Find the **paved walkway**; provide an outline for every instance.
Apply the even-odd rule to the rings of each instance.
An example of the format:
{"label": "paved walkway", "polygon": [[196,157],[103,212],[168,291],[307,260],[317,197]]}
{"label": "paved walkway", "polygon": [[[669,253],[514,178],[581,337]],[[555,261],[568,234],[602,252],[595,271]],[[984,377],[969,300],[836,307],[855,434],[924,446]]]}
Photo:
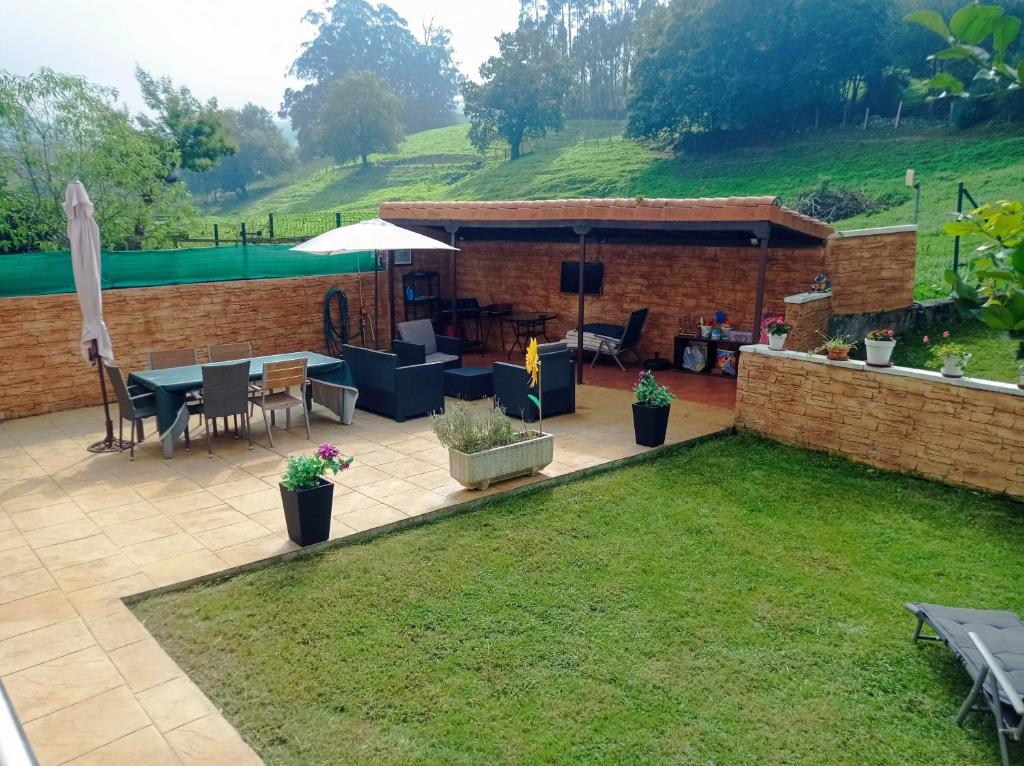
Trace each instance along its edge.
{"label": "paved walkway", "polygon": [[[171,460],[163,460],[155,437],[138,448],[135,463],[123,455],[90,455],[83,447],[101,436],[102,410],[90,408],[0,423],[0,674],[41,764],[260,764],[258,757],[122,603],[121,597],[266,558],[295,548],[286,536],[277,482],[289,453],[311,451],[302,428],[274,431],[275,449],[269,449],[262,423],[254,424],[255,449],[224,435],[215,442],[215,456],[208,459],[201,437]],[[643,452],[633,441],[629,392],[588,385],[578,389],[578,413],[545,420],[545,429],[556,434],[554,463],[537,478],[507,482],[482,493],[465,490],[449,477],[446,450],[438,444],[425,417],[400,424],[359,411],[352,426],[341,426],[318,406],[312,418],[312,442],[332,441],[356,459],[353,468],[337,477],[331,537],[341,537],[530,482]],[[732,426],[733,410],[681,401],[673,407],[668,441],[682,441]]]}

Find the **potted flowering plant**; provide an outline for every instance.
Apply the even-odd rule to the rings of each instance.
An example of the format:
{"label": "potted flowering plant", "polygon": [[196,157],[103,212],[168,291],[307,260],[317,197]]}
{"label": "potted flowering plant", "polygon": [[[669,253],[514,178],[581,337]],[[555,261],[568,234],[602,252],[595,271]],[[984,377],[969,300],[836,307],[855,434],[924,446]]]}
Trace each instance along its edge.
{"label": "potted flowering plant", "polygon": [[850,350],[856,346],[856,343],[851,341],[849,337],[843,334],[837,334],[832,336],[825,336],[825,342],[815,349],[815,353],[825,352],[829,360],[836,361],[848,361]]}
{"label": "potted flowering plant", "polygon": [[784,350],[785,341],[792,327],[781,321],[775,320],[769,322],[765,327],[768,338],[769,348],[774,351],[780,351]]}
{"label": "potted flowering plant", "polygon": [[324,541],[329,538],[334,485],[323,477],[329,470],[334,474],[349,468],[353,459],[341,457],[339,449],[333,444],[325,443],[318,446],[313,455],[292,456],[288,458],[286,471],[280,483],[280,490],[289,538],[299,545],[305,546]]}
{"label": "potted flowering plant", "polygon": [[895,338],[893,329],[875,329],[869,331],[865,336],[866,362],[869,366],[878,367],[891,367],[891,357],[895,344]]}
{"label": "potted flowering plant", "polygon": [[943,376],[951,378],[959,378],[963,377],[966,366],[972,356],[966,346],[949,340],[951,333],[947,330],[942,332],[942,341],[932,344],[929,336],[924,336],[922,340],[929,348],[929,353],[932,366],[938,367]]}
{"label": "potted flowering plant", "polygon": [[636,443],[643,446],[654,447],[662,445],[665,441],[671,401],[677,397],[669,391],[667,387],[657,383],[651,370],[643,370],[633,388],[636,401],[632,404],[635,436]]}

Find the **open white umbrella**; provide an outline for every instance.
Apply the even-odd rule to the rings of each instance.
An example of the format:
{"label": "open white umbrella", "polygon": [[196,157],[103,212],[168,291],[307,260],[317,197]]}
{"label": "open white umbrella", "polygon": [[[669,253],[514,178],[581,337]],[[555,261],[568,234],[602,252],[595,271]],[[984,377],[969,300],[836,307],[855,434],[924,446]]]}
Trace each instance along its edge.
{"label": "open white umbrella", "polygon": [[[334,229],[293,247],[295,251],[321,255],[333,255],[371,251],[420,250],[442,250],[455,251],[459,249],[429,237],[400,227],[378,218]],[[388,258],[389,323],[394,332],[394,283],[392,269],[392,259]],[[362,310],[361,280],[360,282],[360,330],[365,342],[366,312]],[[453,309],[456,302],[453,294]],[[375,294],[375,317],[376,313],[376,298]]]}
{"label": "open white umbrella", "polygon": [[98,227],[93,217],[93,205],[82,183],[76,180],[68,185],[62,206],[68,220],[67,232],[70,245],[74,280],[83,320],[81,338],[81,347],[84,358],[97,366],[106,422],[106,438],[88,447],[90,452],[104,452],[119,451],[121,445],[114,440],[102,360],[113,361],[111,341],[103,318],[101,284],[100,243]]}

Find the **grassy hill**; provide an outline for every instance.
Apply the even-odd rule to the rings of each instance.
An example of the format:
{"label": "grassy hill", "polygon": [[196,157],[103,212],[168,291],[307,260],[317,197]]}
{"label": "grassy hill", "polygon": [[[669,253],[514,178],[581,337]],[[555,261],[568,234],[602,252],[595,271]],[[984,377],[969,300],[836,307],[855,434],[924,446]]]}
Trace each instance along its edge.
{"label": "grassy hill", "polygon": [[951,262],[952,243],[939,229],[955,207],[957,182],[963,180],[978,201],[1024,196],[1024,136],[982,130],[956,133],[940,128],[891,130],[880,128],[810,133],[775,142],[697,157],[676,158],[622,137],[622,124],[610,121],[569,122],[565,130],[533,144],[524,158],[510,163],[500,149],[481,156],[468,144],[465,124],[410,135],[395,154],[374,157],[372,168],[323,166],[254,188],[249,197],[206,206],[206,212],[230,222],[274,212],[280,214],[342,211],[348,219],[372,215],[381,201],[411,199],[490,199],[624,196],[671,197],[777,194],[789,204],[827,178],[835,186],[859,190],[873,196],[888,194],[904,201],[884,211],[840,222],[841,229],[913,222],[913,199],[903,184],[905,169],[914,167],[922,187],[917,289],[919,299],[944,294],[941,275]]}

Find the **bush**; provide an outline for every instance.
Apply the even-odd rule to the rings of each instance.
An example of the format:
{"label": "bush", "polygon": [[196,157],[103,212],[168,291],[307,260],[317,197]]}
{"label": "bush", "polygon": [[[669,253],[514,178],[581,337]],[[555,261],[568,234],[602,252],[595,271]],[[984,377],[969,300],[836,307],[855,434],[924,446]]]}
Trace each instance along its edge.
{"label": "bush", "polygon": [[496,408],[487,410],[473,407],[465,402],[456,402],[443,413],[432,415],[432,426],[435,434],[443,446],[468,454],[479,452],[519,441],[524,436],[514,428],[511,420]]}
{"label": "bush", "polygon": [[879,212],[903,203],[909,199],[909,193],[891,192],[878,197],[873,197],[856,190],[832,187],[827,179],[822,179],[816,188],[800,196],[794,205],[794,209],[801,213],[822,221],[831,222],[853,217],[859,215]]}

